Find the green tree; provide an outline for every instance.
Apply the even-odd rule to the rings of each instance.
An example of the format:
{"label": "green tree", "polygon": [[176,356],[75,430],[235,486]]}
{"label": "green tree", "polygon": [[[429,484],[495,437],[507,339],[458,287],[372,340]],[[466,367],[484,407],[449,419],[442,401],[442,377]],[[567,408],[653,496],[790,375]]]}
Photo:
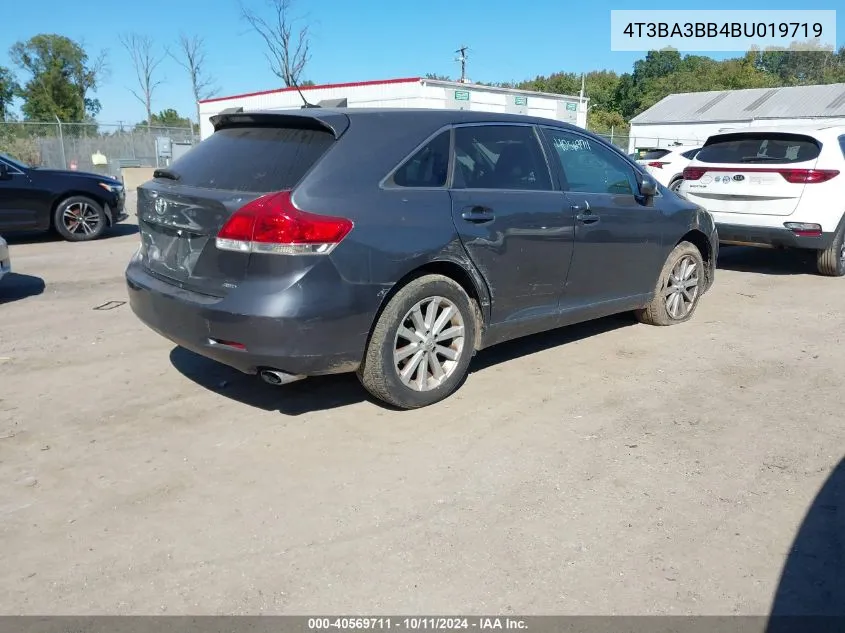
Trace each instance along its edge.
{"label": "green tree", "polygon": [[571,95],[575,95],[579,94],[581,86],[581,76],[575,73],[559,72],[547,76],[536,76],[534,79],[521,82],[516,86],[520,89],[558,94]]}
{"label": "green tree", "polygon": [[99,100],[90,96],[98,87],[105,72],[105,55],[101,55],[95,59],[91,59],[83,46],[67,37],[54,34],[38,34],[27,41],[14,44],[10,51],[10,57],[17,66],[29,74],[29,79],[16,92],[23,99],[22,112],[26,120],[51,121],[56,117],[65,122],[80,122],[97,115],[102,107]]}
{"label": "green tree", "polygon": [[783,85],[810,85],[845,81],[845,46],[837,52],[810,42],[800,44],[803,49],[810,46],[811,50],[796,50],[799,44],[793,42],[788,50],[769,49],[762,51],[752,51],[745,57],[760,70],[777,76]]}
{"label": "green tree", "polygon": [[7,68],[0,66],[0,122],[9,120],[12,114],[11,109],[12,102],[16,93],[19,89],[15,78],[11,71]]}
{"label": "green tree", "polygon": [[682,68],[683,60],[679,52],[673,49],[666,49],[658,51],[649,51],[644,59],[636,61],[634,65],[633,73],[621,75],[613,99],[615,109],[628,119],[643,109],[642,104],[643,95],[649,83],[654,80],[671,76]]}
{"label": "green tree", "polygon": [[599,134],[609,134],[612,130],[616,136],[624,136],[628,134],[629,126],[627,122],[619,112],[603,110],[598,108],[588,110],[588,129]]}
{"label": "green tree", "polygon": [[145,120],[136,125],[136,129],[152,127],[183,128],[188,128],[192,127],[192,123],[189,117],[181,117],[175,109],[169,108],[159,112],[158,114],[153,114],[150,121]]}
{"label": "green tree", "polygon": [[603,70],[599,71],[592,71],[585,74],[585,96],[589,98],[591,108],[608,112],[612,112],[617,111],[615,100],[616,91],[620,81],[619,75],[612,71]]}

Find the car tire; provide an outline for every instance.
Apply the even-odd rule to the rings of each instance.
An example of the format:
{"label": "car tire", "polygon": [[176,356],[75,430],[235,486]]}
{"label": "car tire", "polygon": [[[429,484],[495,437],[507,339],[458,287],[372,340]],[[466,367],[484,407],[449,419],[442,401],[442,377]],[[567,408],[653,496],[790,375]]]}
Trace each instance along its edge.
{"label": "car tire", "polygon": [[676,194],[681,195],[678,193],[684,178],[678,178],[671,181],[668,188]]}
{"label": "car tire", "polygon": [[480,321],[479,308],[456,281],[441,275],[425,275],[412,281],[402,288],[391,298],[379,317],[372,332],[363,361],[357,373],[360,382],[373,396],[386,403],[402,409],[415,409],[433,404],[446,398],[458,388],[466,376],[470,362],[475,352],[475,341]]}
{"label": "car tire", "polygon": [[636,319],[643,323],[659,326],[675,325],[689,320],[693,315],[706,286],[706,272],[703,257],[697,247],[691,243],[685,241],[678,244],[669,255],[660,274],[652,301],[644,308],[635,312]]}
{"label": "car tire", "polygon": [[845,223],[840,223],[840,226],[831,245],[826,249],[817,252],[817,270],[820,275],[832,277],[840,277],[845,275]]}
{"label": "car tire", "polygon": [[72,242],[90,241],[101,237],[107,226],[107,218],[103,207],[97,202],[91,198],[83,196],[72,196],[61,201],[57,206],[53,217],[55,229],[63,239]]}

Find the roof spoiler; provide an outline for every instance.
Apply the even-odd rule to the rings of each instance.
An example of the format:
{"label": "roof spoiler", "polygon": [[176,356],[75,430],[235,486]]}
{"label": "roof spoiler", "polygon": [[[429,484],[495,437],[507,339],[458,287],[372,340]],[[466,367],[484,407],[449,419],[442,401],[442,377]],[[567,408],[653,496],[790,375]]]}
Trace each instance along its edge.
{"label": "roof spoiler", "polygon": [[337,139],[348,129],[350,122],[348,116],[342,113],[329,111],[324,114],[318,109],[300,113],[296,111],[286,111],[274,112],[270,111],[244,112],[242,108],[229,108],[209,118],[215,132],[221,129],[226,128],[249,126],[272,127],[277,126],[286,126],[294,128],[328,131]]}
{"label": "roof spoiler", "polygon": [[318,102],[317,107],[326,108],[344,108],[348,107],[348,98],[339,98],[337,99],[332,99],[322,100]]}

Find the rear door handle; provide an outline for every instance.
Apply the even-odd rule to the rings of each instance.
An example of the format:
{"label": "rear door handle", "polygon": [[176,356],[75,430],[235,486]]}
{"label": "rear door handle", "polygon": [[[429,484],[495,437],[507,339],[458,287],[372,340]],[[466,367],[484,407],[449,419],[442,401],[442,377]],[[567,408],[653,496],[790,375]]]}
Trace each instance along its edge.
{"label": "rear door handle", "polygon": [[468,222],[477,223],[484,223],[493,221],[496,218],[492,208],[476,205],[464,209],[461,217]]}

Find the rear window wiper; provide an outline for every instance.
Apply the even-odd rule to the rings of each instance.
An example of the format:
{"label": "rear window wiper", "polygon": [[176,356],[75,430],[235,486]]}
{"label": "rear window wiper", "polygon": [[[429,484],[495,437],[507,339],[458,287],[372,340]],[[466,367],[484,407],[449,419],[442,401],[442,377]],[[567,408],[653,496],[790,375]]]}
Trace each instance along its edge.
{"label": "rear window wiper", "polygon": [[739,162],[744,163],[758,162],[775,161],[783,161],[786,159],[777,157],[763,156],[749,156],[745,157],[742,157]]}
{"label": "rear window wiper", "polygon": [[181,177],[181,175],[171,170],[167,169],[156,169],[153,173],[153,178],[162,178],[174,180],[179,180]]}

